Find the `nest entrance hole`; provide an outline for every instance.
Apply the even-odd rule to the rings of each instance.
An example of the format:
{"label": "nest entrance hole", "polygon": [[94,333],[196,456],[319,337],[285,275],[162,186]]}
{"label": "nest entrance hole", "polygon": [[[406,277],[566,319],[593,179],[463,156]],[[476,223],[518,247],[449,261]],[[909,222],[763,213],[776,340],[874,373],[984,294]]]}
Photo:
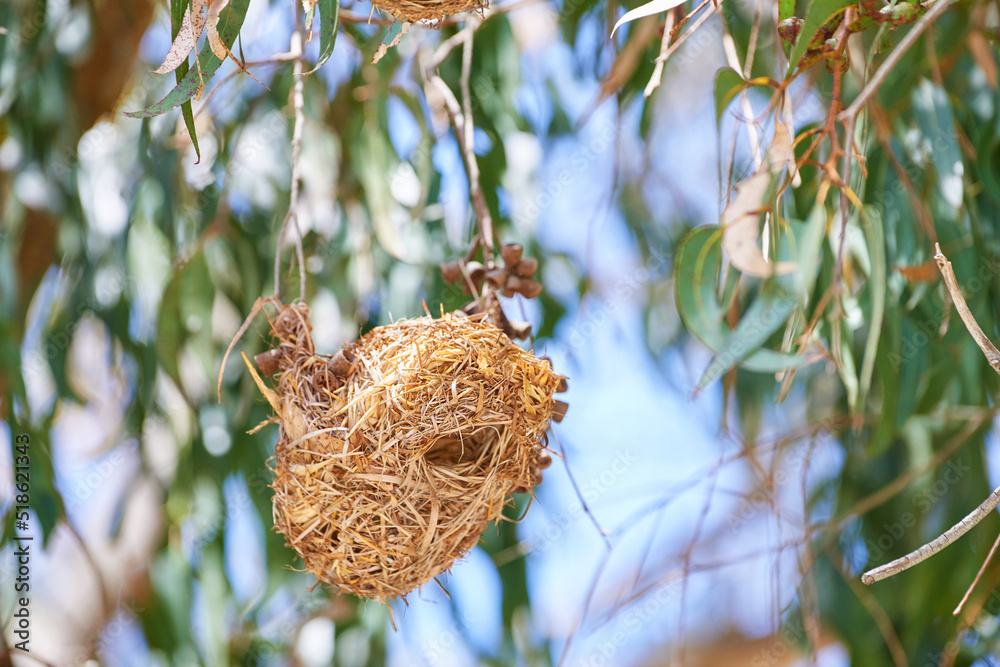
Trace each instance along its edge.
{"label": "nest entrance hole", "polygon": [[452,433],[438,437],[424,453],[424,458],[428,464],[440,468],[447,468],[465,475],[486,474],[492,459],[492,453],[498,445],[499,434],[496,428],[488,427],[466,432]]}

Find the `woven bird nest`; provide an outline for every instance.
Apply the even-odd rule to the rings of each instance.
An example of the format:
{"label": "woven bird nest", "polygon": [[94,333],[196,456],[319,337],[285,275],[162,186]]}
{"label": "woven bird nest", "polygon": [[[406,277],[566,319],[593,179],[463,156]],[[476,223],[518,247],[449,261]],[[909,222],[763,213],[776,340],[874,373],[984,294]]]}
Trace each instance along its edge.
{"label": "woven bird nest", "polygon": [[446,315],[439,319],[422,317],[377,328],[331,357],[314,353],[307,305],[281,306],[271,325],[279,346],[257,359],[264,374],[276,373],[277,391],[268,388],[250,365],[256,383],[276,412],[281,429],[274,460],[274,524],[319,580],[351,593],[383,600],[405,595],[444,571],[474,546],[489,523],[499,520],[512,492],[530,489],[540,478],[548,424],[565,378],[554,373],[549,362],[519,348],[496,327],[476,317]]}
{"label": "woven bird nest", "polygon": [[391,15],[398,21],[414,23],[420,21],[438,21],[446,17],[468,11],[484,10],[488,5],[488,0],[375,0],[374,5],[379,9]]}

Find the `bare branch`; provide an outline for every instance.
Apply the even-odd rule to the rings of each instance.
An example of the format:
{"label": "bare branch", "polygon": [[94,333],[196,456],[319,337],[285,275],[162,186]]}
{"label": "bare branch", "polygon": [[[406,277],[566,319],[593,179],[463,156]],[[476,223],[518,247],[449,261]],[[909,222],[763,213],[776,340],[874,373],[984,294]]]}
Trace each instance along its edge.
{"label": "bare branch", "polygon": [[976,321],[973,315],[968,307],[960,287],[957,282],[951,263],[943,254],[939,244],[935,243],[935,253],[934,258],[944,279],[945,284],[958,312],[966,327],[984,354],[993,369],[1000,374],[1000,351],[988,338]]}
{"label": "bare branch", "polygon": [[984,502],[951,528],[936,539],[922,546],[913,552],[884,565],[865,572],[862,576],[862,582],[868,585],[894,575],[908,569],[934,555],[948,546],[959,538],[980,522],[994,510],[1000,502],[1000,487],[997,487]]}

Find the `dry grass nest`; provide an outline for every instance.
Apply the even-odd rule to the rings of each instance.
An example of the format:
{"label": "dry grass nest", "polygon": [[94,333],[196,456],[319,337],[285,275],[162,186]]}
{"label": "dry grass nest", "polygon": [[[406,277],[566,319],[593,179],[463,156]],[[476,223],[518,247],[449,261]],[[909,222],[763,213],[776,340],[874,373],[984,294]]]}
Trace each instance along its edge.
{"label": "dry grass nest", "polygon": [[420,21],[439,21],[448,16],[459,14],[463,12],[482,10],[488,6],[488,0],[375,0],[374,5],[379,9],[393,16],[396,20],[413,23]]}
{"label": "dry grass nest", "polygon": [[282,428],[274,457],[274,524],[319,580],[351,593],[383,600],[403,596],[446,570],[475,545],[489,523],[499,520],[512,492],[531,488],[539,479],[538,463],[546,445],[546,432],[555,401],[553,395],[565,379],[553,372],[550,362],[521,349],[493,325],[474,317],[446,315],[439,319],[421,317],[377,328],[331,357],[314,354],[307,305],[281,306],[271,325],[279,346],[270,352],[278,390],[269,389],[251,367],[256,382],[276,412]]}

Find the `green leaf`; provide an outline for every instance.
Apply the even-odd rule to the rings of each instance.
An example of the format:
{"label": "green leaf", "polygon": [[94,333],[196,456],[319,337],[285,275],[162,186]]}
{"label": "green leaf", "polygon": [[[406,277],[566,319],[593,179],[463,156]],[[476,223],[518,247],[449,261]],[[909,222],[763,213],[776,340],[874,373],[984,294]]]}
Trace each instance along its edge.
{"label": "green leaf", "polygon": [[794,71],[822,26],[839,13],[843,11],[853,3],[849,0],[812,0],[806,14],[805,19],[789,60],[789,66],[787,72],[787,76],[791,75]]}
{"label": "green leaf", "polygon": [[869,329],[864,352],[859,383],[857,410],[864,410],[867,397],[870,390],[885,309],[887,286],[887,273],[885,251],[885,240],[880,216],[873,210],[869,214],[860,209],[870,259],[871,269],[868,277],[867,286],[871,301],[871,308],[868,320]]}
{"label": "green leaf", "polygon": [[[722,368],[709,370],[699,388],[739,363],[744,369],[759,372],[774,372],[799,366],[805,362],[805,357],[757,348],[788,316],[796,302],[784,285],[776,280],[768,282],[737,327],[736,333],[731,331],[725,319],[725,309],[719,300],[717,290],[722,261],[721,233],[716,226],[703,226],[689,232],[678,248],[674,261],[674,279],[675,299],[680,317],[686,329],[719,357],[726,353],[728,363]],[[760,325],[760,321],[754,324],[753,319],[769,322],[780,315],[785,308],[789,308],[782,321],[768,331],[756,346],[748,346],[737,353],[737,349],[758,336],[752,329]]]}
{"label": "green leaf", "polygon": [[[701,389],[754,353],[786,322],[796,306],[796,298],[777,278],[772,277],[764,282],[763,287],[741,318],[732,334],[728,336],[724,345],[717,350],[715,357],[700,379],[697,388]],[[801,362],[801,357],[794,355],[786,355],[793,366]]]}
{"label": "green leaf", "polygon": [[957,220],[963,199],[963,178],[964,170],[961,152],[955,130],[953,114],[947,93],[929,80],[924,79],[912,92],[913,109],[922,134],[927,140],[931,148],[930,152],[937,175],[938,189],[953,218]]}
{"label": "green leaf", "polygon": [[[192,105],[190,100],[186,100],[181,106],[184,122],[198,159],[200,162],[200,149],[197,138]],[[192,3],[181,0],[174,0],[171,4],[172,39],[176,39],[181,26],[185,8]],[[176,83],[180,84],[189,71],[189,64],[186,59],[174,70]]]}
{"label": "green leaf", "polygon": [[316,6],[319,10],[320,20],[320,53],[316,64],[312,71],[318,70],[329,58],[333,52],[337,35],[339,14],[339,0],[319,0]]}
{"label": "green leaf", "polygon": [[194,318],[199,320],[200,328],[210,327],[210,315],[214,293],[208,266],[203,253],[199,252],[171,278],[164,291],[161,303],[157,330],[156,351],[157,359],[167,373],[179,387],[183,386],[180,381],[178,361],[178,356],[188,336],[188,329]]}
{"label": "green leaf", "polygon": [[[159,102],[143,110],[132,112],[126,112],[126,116],[133,118],[152,118],[163,114],[172,109],[185,103],[198,93],[202,83],[209,81],[223,62],[212,51],[210,45],[206,44],[198,56],[200,66],[188,71],[181,81]],[[233,0],[220,15],[219,26],[219,35],[226,47],[232,49],[246,15],[250,0]]]}
{"label": "green leaf", "polygon": [[778,21],[779,23],[793,16],[795,9],[795,0],[779,0],[779,14]]}
{"label": "green leaf", "polygon": [[731,68],[725,67],[719,69],[716,75],[715,88],[715,107],[717,124],[720,123],[726,109],[734,98],[747,84],[741,75]]}

